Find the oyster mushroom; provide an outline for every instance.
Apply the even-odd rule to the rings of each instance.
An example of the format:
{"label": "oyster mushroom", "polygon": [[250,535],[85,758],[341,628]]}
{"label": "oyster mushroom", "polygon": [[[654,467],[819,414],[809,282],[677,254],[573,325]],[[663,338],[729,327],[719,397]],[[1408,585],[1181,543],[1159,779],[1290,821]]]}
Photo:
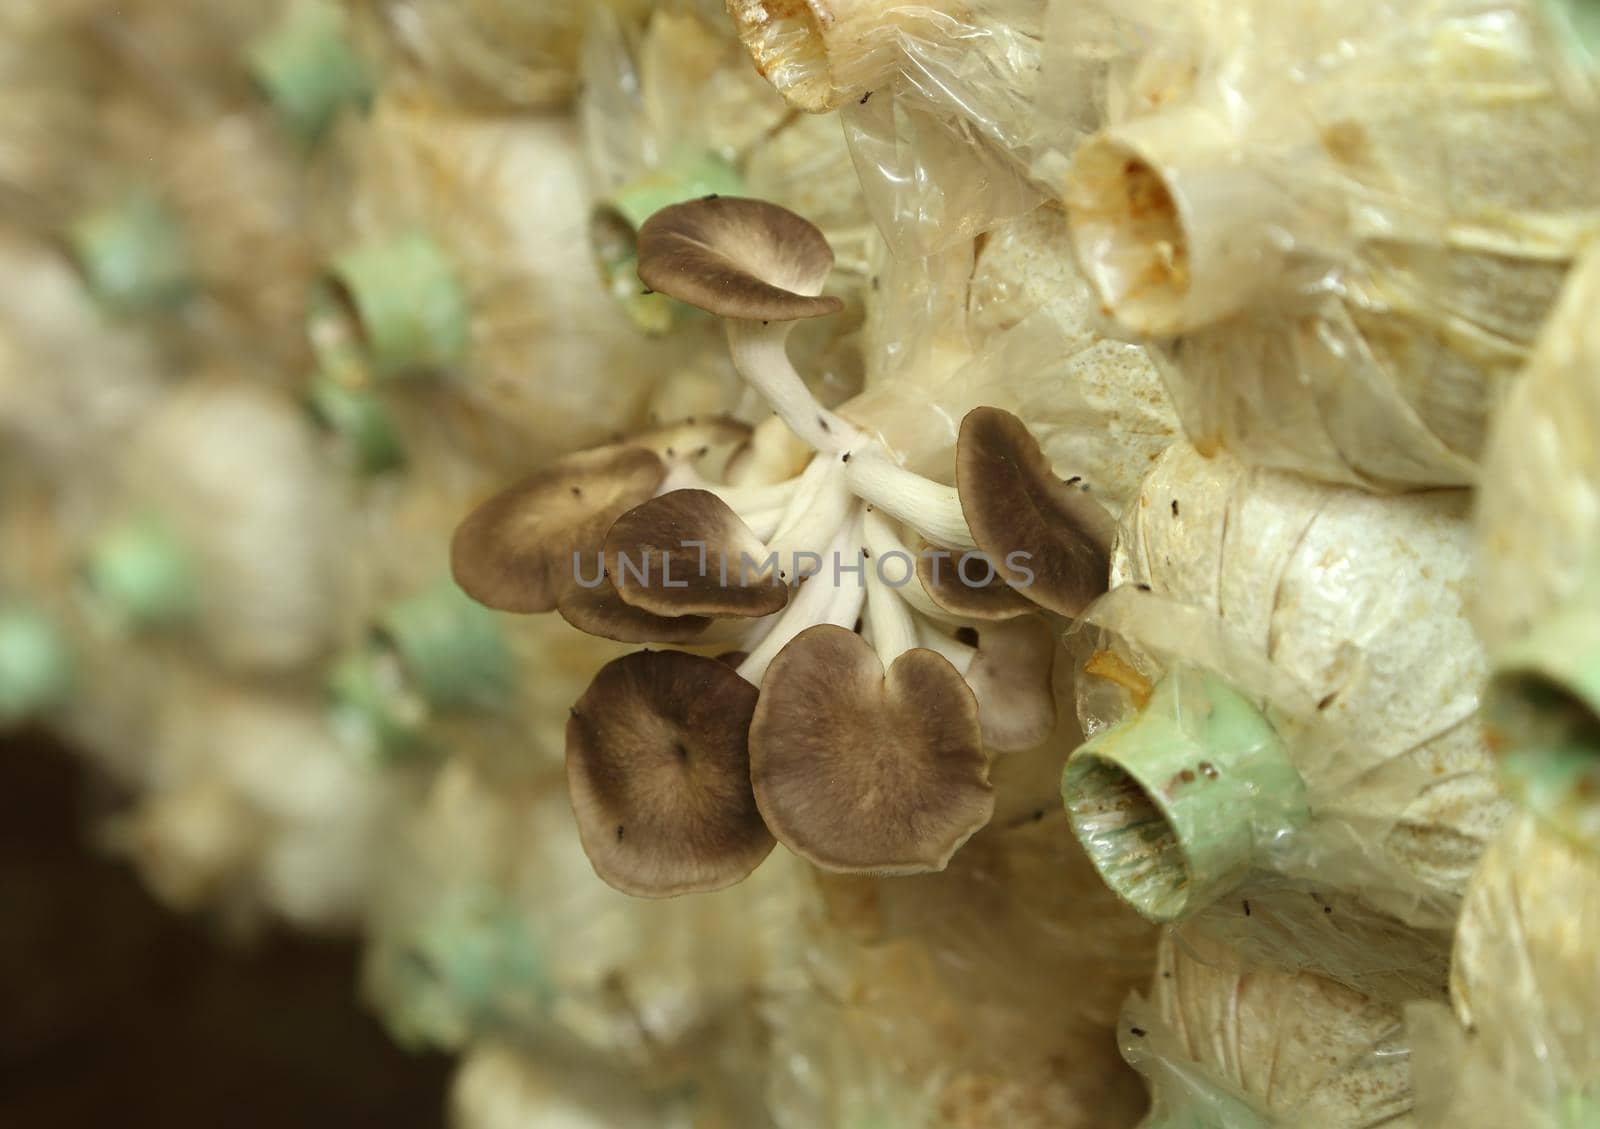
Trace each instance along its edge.
{"label": "oyster mushroom", "polygon": [[578,585],[577,564],[598,552],[612,523],[625,512],[652,497],[667,473],[660,457],[641,447],[619,446],[577,453],[533,474],[484,502],[456,529],[451,546],[452,571],[457,582],[473,598],[497,610],[521,613],[551,612]]}
{"label": "oyster mushroom", "polygon": [[660,897],[721,888],[745,879],[771,851],[773,843],[752,795],[746,731],[757,700],[757,689],[717,660],[671,651],[641,652],[619,658],[602,669],[575,707],[568,725],[568,783],[584,849],[601,878],[621,891],[641,896]]}
{"label": "oyster mushroom", "polygon": [[934,651],[909,645],[915,637],[903,629],[873,645],[845,628],[821,624],[808,629],[784,647],[768,669],[750,729],[751,775],[759,808],[776,836],[790,849],[825,869],[891,874],[939,870],[968,838],[988,822],[994,808],[976,698],[952,663]]}
{"label": "oyster mushroom", "polygon": [[1017,416],[994,407],[978,407],[964,416],[957,448],[957,487],[973,538],[986,553],[1001,577],[1035,604],[1071,617],[1106,590],[1109,578],[1109,556],[1117,522],[1080,484],[1059,479],[1025,424]]}
{"label": "oyster mushroom", "polygon": [[[991,632],[987,644],[959,629],[962,617],[941,607],[918,582],[917,556],[904,548],[905,532],[980,558],[956,489],[903,469],[882,441],[817,402],[784,352],[793,321],[832,312],[839,303],[821,294],[833,257],[825,239],[802,218],[763,201],[710,197],[662,209],[639,229],[640,277],[655,290],[725,317],[737,368],[774,407],[776,426],[759,426],[729,463],[752,473],[741,482],[716,481],[701,474],[701,449],[680,439],[655,446],[665,474],[641,474],[633,504],[578,515],[583,540],[611,518],[596,571],[554,597],[559,611],[577,626],[619,639],[711,642],[711,622],[721,620],[715,640],[735,656],[726,673],[773,697],[774,709],[825,711],[838,735],[853,732],[870,713],[870,693],[894,695],[908,677],[957,706],[944,738],[912,727],[888,733],[861,770],[904,775],[931,751],[960,749],[951,769],[967,776],[953,794],[929,797],[910,787],[880,792],[881,827],[850,849],[828,857],[824,805],[796,803],[805,790],[792,779],[811,757],[804,736],[792,727],[767,725],[749,734],[753,773],[770,784],[766,814],[778,836],[806,858],[845,869],[903,871],[938,867],[991,813],[985,733],[997,751],[1020,749],[1047,737],[1055,719],[1048,689],[1054,644],[1037,645],[1044,627]],[[858,697],[830,696],[805,705],[802,679],[786,673],[834,633],[863,632],[856,667],[877,670]],[[539,478],[534,489],[488,510],[493,528],[522,505],[568,507],[570,499]],[[1007,597],[995,571],[985,568],[986,601],[1012,617],[1033,607]],[[475,516],[457,537],[465,555],[500,552],[493,541],[476,541]],[[620,730],[593,737],[621,761],[639,755]],[[733,713],[722,719],[719,741],[744,744],[749,721]],[[771,482],[794,463],[794,441],[811,452],[802,469]],[[516,576],[515,555],[487,570],[492,577]],[[661,829],[647,823],[634,834],[639,851]],[[535,553],[548,553],[548,537],[521,537]],[[547,594],[523,608],[549,607]],[[980,693],[992,716],[980,721]]]}

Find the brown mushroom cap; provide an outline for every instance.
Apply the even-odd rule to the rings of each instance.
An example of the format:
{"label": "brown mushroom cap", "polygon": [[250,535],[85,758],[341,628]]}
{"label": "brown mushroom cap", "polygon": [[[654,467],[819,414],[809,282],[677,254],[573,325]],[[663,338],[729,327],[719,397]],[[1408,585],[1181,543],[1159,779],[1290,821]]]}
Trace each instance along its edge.
{"label": "brown mushroom cap", "polygon": [[833,625],[816,625],[798,634],[768,667],[750,730],[751,776],[759,809],[780,842],[821,868],[838,871],[899,874],[941,870],[956,850],[991,818],[994,800],[975,698],[955,668],[939,654],[917,647],[899,656],[886,673],[872,648],[857,634]]}
{"label": "brown mushroom cap", "polygon": [[[604,554],[607,570],[623,602],[658,616],[762,617],[782,610],[788,602],[789,587],[776,582],[776,572],[764,576],[757,571],[767,554],[764,544],[716,494],[700,489],[682,489],[658,496],[620,515],[605,537]],[[744,568],[745,557],[754,564]]]}
{"label": "brown mushroom cap", "polygon": [[609,579],[593,587],[576,587],[560,596],[557,609],[562,618],[573,627],[590,635],[625,643],[688,644],[699,640],[713,622],[704,616],[659,616],[624,603]]}
{"label": "brown mushroom cap", "polygon": [[669,206],[656,212],[638,229],[638,275],[647,287],[719,316],[749,321],[790,321],[835,313],[844,306],[840,298],[819,296],[834,261],[833,251],[820,231],[804,218],[777,205],[756,199],[713,196]]}
{"label": "brown mushroom cap", "polygon": [[[944,550],[924,542],[918,555],[916,567],[919,582],[935,605],[957,617],[978,621],[997,621],[1035,613],[1035,605],[1008,585],[999,572],[999,562],[991,559],[988,566],[977,560],[970,561],[963,572],[961,561],[964,554],[958,550]],[[946,553],[941,557],[933,557],[934,552]]]}
{"label": "brown mushroom cap", "polygon": [[[956,476],[962,510],[977,545],[990,556],[998,573],[1033,604],[1073,617],[1109,587],[1110,549],[1116,532],[1116,520],[1078,486],[1058,479],[1036,440],[1017,416],[998,408],[982,407],[970,411],[962,421],[957,447]],[[1008,557],[1014,552],[1028,554],[1015,567]]]}
{"label": "brown mushroom cap", "polygon": [[553,611],[562,596],[578,587],[573,554],[583,555],[582,567],[592,570],[607,531],[619,515],[650,498],[665,477],[665,466],[653,452],[629,446],[610,446],[571,455],[527,477],[481,504],[458,526],[451,544],[451,568],[457,584],[474,599],[492,608],[520,614]]}
{"label": "brown mushroom cap", "polygon": [[758,690],[717,660],[673,651],[642,651],[617,659],[601,669],[573,710],[567,726],[567,780],[582,845],[598,875],[615,889],[641,897],[664,897],[723,888],[743,880],[770,853],[774,842],[756,807],[749,776],[748,729]]}
{"label": "brown mushroom cap", "polygon": [[977,654],[966,671],[966,680],[978,702],[984,741],[988,748],[1002,752],[1017,752],[1035,747],[1047,739],[1055,729],[1057,714],[1052,675],[1056,648],[1055,634],[1041,616],[1036,615],[978,628]]}

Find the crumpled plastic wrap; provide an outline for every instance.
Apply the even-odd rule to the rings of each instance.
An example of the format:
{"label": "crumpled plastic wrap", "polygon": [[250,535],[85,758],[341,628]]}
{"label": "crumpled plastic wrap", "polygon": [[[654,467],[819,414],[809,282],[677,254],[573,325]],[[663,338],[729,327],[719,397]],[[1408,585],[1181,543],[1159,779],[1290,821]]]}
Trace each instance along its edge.
{"label": "crumpled plastic wrap", "polygon": [[[1127,38],[1154,33],[1139,49],[1140,65],[1109,68],[1111,124],[1078,147],[1065,188],[1079,260],[1125,330],[1160,341],[1172,391],[1192,442],[1206,450],[1224,446],[1248,461],[1384,491],[1472,483],[1488,417],[1521,366],[1569,264],[1595,227],[1596,171],[1591,129],[1556,89],[1533,43],[1532,3],[1442,0],[1400,6],[1385,0],[1295,5],[1258,1],[1213,8],[1168,32],[1136,5],[1115,7]],[[1086,35],[1104,32],[1104,18],[1085,20]]]}
{"label": "crumpled plastic wrap", "polygon": [[1286,973],[1240,965],[1224,947],[1198,939],[1179,940],[1170,934],[1164,937],[1150,998],[1132,997],[1124,1011],[1118,1033],[1125,1057],[1145,1076],[1152,1090],[1153,1109],[1143,1124],[1148,1129],[1263,1129],[1273,1126],[1314,1126],[1318,1129],[1398,1129],[1413,1126],[1409,1050],[1402,1011],[1309,972]]}
{"label": "crumpled plastic wrap", "polygon": [[452,1083],[448,1119],[450,1129],[594,1129],[690,1129],[691,1123],[670,1101],[638,1092],[629,1080],[601,1072],[576,1069],[571,1063],[556,1064],[519,1051],[514,1044],[501,1041],[486,1041],[465,1053]]}
{"label": "crumpled plastic wrap", "polygon": [[1589,252],[1571,274],[1560,303],[1548,321],[1524,375],[1499,414],[1485,454],[1485,471],[1478,497],[1479,589],[1473,606],[1474,620],[1486,647],[1496,660],[1549,619],[1569,613],[1592,581],[1600,560],[1600,384],[1595,376],[1600,360],[1600,327],[1593,313],[1600,298],[1600,253]]}
{"label": "crumpled plastic wrap", "polygon": [[1100,888],[1058,811],[980,834],[955,856],[945,873],[894,879],[817,875],[822,904],[805,926],[812,940],[803,978],[769,1001],[774,1032],[770,1103],[781,1129],[974,1129],[1002,1125],[1023,1129],[1129,1125],[1142,1109],[1135,1082],[1117,1064],[1110,1033],[1122,995],[1148,977],[1156,935]]}
{"label": "crumpled plastic wrap", "polygon": [[[451,340],[447,355],[420,358],[415,374],[439,373],[451,393],[431,401],[436,412],[432,426],[456,432],[466,451],[509,474],[569,450],[593,445],[642,423],[645,401],[659,373],[671,370],[673,357],[633,332],[599,284],[592,265],[586,226],[590,205],[577,130],[568,118],[501,119],[471,116],[385,97],[365,122],[351,122],[317,172],[337,206],[319,217],[324,263],[335,267],[353,253],[419,244],[442,266],[464,310],[446,319]],[[389,385],[426,384],[426,380],[358,372],[348,380]],[[386,399],[405,398],[404,387],[387,389]]]}
{"label": "crumpled plastic wrap", "polygon": [[287,671],[321,658],[337,639],[343,622],[338,524],[341,500],[330,465],[321,457],[310,422],[296,404],[271,389],[240,380],[196,379],[171,395],[140,428],[121,467],[123,495],[119,506],[107,506],[97,536],[125,523],[155,522],[176,541],[194,583],[192,623],[197,641],[213,659],[237,671]]}
{"label": "crumpled plastic wrap", "polygon": [[1090,292],[1072,264],[1061,210],[1048,203],[992,229],[985,236],[927,258],[885,262],[874,276],[863,339],[868,381],[865,392],[839,410],[876,432],[918,472],[945,477],[963,416],[980,404],[1004,408],[1023,418],[1062,477],[1079,476],[1108,508],[1118,513],[1135,492],[1154,459],[1179,435],[1177,421],[1157,371],[1143,348],[1108,337],[1100,326]]}
{"label": "crumpled plastic wrap", "polygon": [[293,367],[305,363],[306,349],[296,326],[314,263],[306,231],[300,157],[267,101],[251,84],[246,52],[279,13],[279,5],[182,1],[123,4],[114,20],[86,5],[45,6],[21,0],[9,7],[0,70],[15,93],[0,116],[0,204],[8,220],[68,252],[99,300],[118,313],[173,315],[180,310],[187,329],[251,342],[250,353]]}
{"label": "crumpled plastic wrap", "polygon": [[398,89],[446,95],[462,107],[488,111],[555,109],[567,103],[577,89],[579,57],[585,22],[596,9],[609,8],[636,19],[649,5],[642,0],[344,0],[356,19],[361,39],[387,81]]}
{"label": "crumpled plastic wrap", "polygon": [[[64,258],[31,241],[9,238],[0,243],[0,262],[9,276],[28,279],[28,285],[6,287],[0,297],[0,432],[9,457],[26,463],[34,474],[102,480],[118,448],[167,388],[159,351],[148,338],[120,324],[93,302]],[[50,380],[37,379],[48,368]]]}
{"label": "crumpled plastic wrap", "polygon": [[[1485,663],[1461,607],[1468,564],[1467,495],[1441,492],[1387,499],[1274,471],[1253,470],[1224,454],[1208,459],[1179,443],[1158,461],[1126,515],[1112,565],[1113,590],[1080,618],[1075,647],[1085,668],[1078,680],[1080,716],[1090,737],[1141,710],[1162,672],[1203,672],[1262,712],[1305,791],[1302,818],[1252,800],[1239,815],[1257,865],[1325,887],[1358,890],[1374,907],[1419,927],[1449,927],[1470,869],[1505,815],[1477,711]],[[1201,711],[1172,719],[1204,753]]]}
{"label": "crumpled plastic wrap", "polygon": [[1600,994],[1600,969],[1591,947],[1600,923],[1600,863],[1592,852],[1577,848],[1531,814],[1519,815],[1487,851],[1466,895],[1450,977],[1454,1017],[1442,1007],[1414,1009],[1410,1016],[1418,1059],[1419,1124],[1427,1129],[1483,1129],[1512,1125],[1534,1129],[1573,1129],[1594,1124],[1600,1110],[1600,1034],[1593,1019]]}
{"label": "crumpled plastic wrap", "polygon": [[306,930],[346,930],[360,922],[386,833],[385,816],[399,792],[387,781],[370,775],[329,726],[318,694],[295,695],[245,688],[187,671],[168,684],[146,774],[144,795],[107,830],[109,844],[132,860],[158,895],[179,910],[206,909],[235,931],[250,931],[272,917]]}
{"label": "crumpled plastic wrap", "polygon": [[366,974],[368,990],[393,1031],[405,1041],[457,1047],[494,1031],[555,1053],[604,1058],[653,1088],[694,1080],[711,1087],[759,1086],[762,1068],[749,1000],[792,962],[793,926],[804,883],[801,863],[776,854],[746,883],[718,894],[654,901],[629,898],[602,884],[581,850],[561,772],[525,762],[516,747],[464,746],[425,784],[425,800],[386,869],[373,922]]}

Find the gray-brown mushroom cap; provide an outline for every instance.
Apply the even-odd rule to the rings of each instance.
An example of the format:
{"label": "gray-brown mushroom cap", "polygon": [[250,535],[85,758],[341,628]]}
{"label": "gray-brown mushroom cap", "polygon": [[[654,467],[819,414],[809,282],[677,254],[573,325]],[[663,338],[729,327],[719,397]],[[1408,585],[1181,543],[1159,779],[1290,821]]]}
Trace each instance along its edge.
{"label": "gray-brown mushroom cap", "polygon": [[557,611],[568,624],[589,635],[625,643],[687,644],[698,641],[711,625],[712,619],[701,616],[659,616],[625,603],[607,577],[597,584],[577,587],[563,594],[558,601]]}
{"label": "gray-brown mushroom cap", "polygon": [[923,541],[916,564],[918,582],[935,605],[957,617],[977,621],[999,621],[1036,613],[1035,605],[1008,585],[998,571],[998,562],[984,560],[974,556],[962,561],[967,555],[959,551],[944,550]]}
{"label": "gray-brown mushroom cap", "polygon": [[984,741],[987,748],[1001,752],[1017,752],[1033,748],[1045,741],[1055,729],[1057,713],[1053,682],[1053,670],[1057,641],[1050,627],[1038,613],[1028,617],[984,625],[978,631],[977,653],[966,673],[966,680],[978,701]]}
{"label": "gray-brown mushroom cap", "polygon": [[977,545],[989,555],[997,572],[1016,590],[1037,605],[1060,614],[1074,617],[1109,587],[1110,551],[1116,528],[1115,519],[1077,484],[1058,479],[1036,440],[1018,417],[995,407],[979,407],[964,417],[957,444],[956,477],[962,511]]}
{"label": "gray-brown mushroom cap", "polygon": [[655,454],[635,447],[611,446],[574,454],[528,476],[482,503],[458,526],[451,543],[451,569],[456,582],[470,597],[492,608],[519,614],[553,611],[562,595],[577,587],[574,553],[583,556],[582,566],[592,568],[607,531],[619,515],[651,497],[665,476],[665,467]]}
{"label": "gray-brown mushroom cap", "polygon": [[764,544],[718,496],[706,490],[684,489],[660,495],[620,515],[604,538],[605,565],[623,603],[659,616],[763,617],[781,611],[788,603],[789,587],[777,582],[775,569],[761,575],[759,566],[767,554]]}
{"label": "gray-brown mushroom cap", "polygon": [[919,647],[903,653],[886,672],[870,646],[857,634],[830,624],[801,631],[774,659],[765,676],[750,731],[751,775],[757,803],[773,834],[791,850],[826,870],[888,874],[941,870],[959,847],[991,818],[994,800],[975,698],[955,668],[942,656]]}
{"label": "gray-brown mushroom cap", "polygon": [[638,275],[647,287],[721,317],[753,321],[790,321],[833,314],[843,307],[840,298],[819,295],[834,262],[833,251],[820,231],[806,219],[773,203],[754,199],[714,196],[665,207],[652,215],[638,230]]}
{"label": "gray-brown mushroom cap", "polygon": [[639,897],[663,897],[725,888],[749,876],[775,845],[755,804],[749,777],[748,730],[758,690],[717,660],[673,651],[643,651],[623,657],[602,668],[574,708],[567,727],[567,781],[583,847],[598,875],[614,888]]}

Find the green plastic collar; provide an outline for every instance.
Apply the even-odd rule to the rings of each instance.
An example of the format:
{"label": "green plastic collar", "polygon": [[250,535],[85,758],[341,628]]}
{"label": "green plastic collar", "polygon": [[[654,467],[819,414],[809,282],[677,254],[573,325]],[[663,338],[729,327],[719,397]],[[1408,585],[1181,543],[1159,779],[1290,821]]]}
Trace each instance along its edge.
{"label": "green plastic collar", "polygon": [[470,599],[452,581],[444,584],[392,606],[380,620],[379,631],[400,658],[408,674],[432,706],[442,710],[471,709],[495,710],[503,707],[513,695],[515,667],[497,614]]}
{"label": "green plastic collar", "polygon": [[1513,796],[1562,834],[1591,850],[1600,851],[1600,592],[1589,592],[1570,602],[1499,657],[1485,708],[1492,746],[1500,750],[1503,779]]}
{"label": "green plastic collar", "polygon": [[430,715],[426,702],[411,688],[394,653],[373,644],[343,658],[332,671],[329,681],[331,725],[347,745],[373,761],[393,761],[422,753],[428,748],[424,733]]}
{"label": "green plastic collar", "polygon": [[1600,63],[1600,4],[1592,0],[1544,0],[1543,7],[1561,46],[1568,54],[1574,64],[1593,72]]}
{"label": "green plastic collar", "polygon": [[1303,784],[1274,728],[1256,708],[1218,677],[1186,667],[1169,673],[1158,682],[1146,707],[1088,740],[1071,756],[1063,774],[1063,797],[1072,828],[1108,886],[1144,916],[1155,922],[1171,922],[1196,911],[1233,888],[1251,869],[1258,844],[1285,828],[1300,826],[1308,817]]}
{"label": "green plastic collar", "polygon": [[154,193],[147,190],[134,190],[115,203],[84,215],[68,229],[67,244],[91,292],[107,308],[123,314],[141,314],[173,309],[189,297],[194,289],[181,227],[177,219]]}
{"label": "green plastic collar", "polygon": [[122,622],[136,628],[159,628],[179,624],[195,610],[196,580],[188,553],[165,525],[155,518],[139,518],[113,528],[95,542],[85,567],[89,588],[98,602]]}
{"label": "green plastic collar", "polygon": [[619,189],[593,210],[590,220],[591,246],[603,283],[638,328],[650,334],[664,333],[692,312],[692,308],[660,294],[646,291],[637,274],[637,230],[653,213],[670,205],[711,195],[740,195],[743,183],[735,168],[716,155],[702,153],[677,159]]}
{"label": "green plastic collar", "polygon": [[317,141],[346,106],[367,106],[375,90],[372,76],[347,39],[344,12],[324,0],[297,0],[274,29],[248,50],[249,71],[298,142],[309,146]]}
{"label": "green plastic collar", "polygon": [[307,389],[308,402],[316,419],[343,441],[357,470],[370,475],[401,467],[406,463],[406,453],[393,417],[381,395],[371,388],[353,388],[327,375],[317,375]]}
{"label": "green plastic collar", "polygon": [[552,991],[540,948],[522,918],[495,893],[480,892],[453,897],[424,920],[399,948],[387,954],[388,1018],[402,1042],[455,1046],[503,1017],[522,1021],[547,1009]]}
{"label": "green plastic collar", "polygon": [[[336,258],[327,273],[334,299],[343,303],[359,342],[375,376],[394,377],[448,368],[464,361],[470,345],[471,312],[466,292],[449,257],[430,237],[413,233],[390,242],[357,248]],[[314,308],[313,318],[323,312]]]}
{"label": "green plastic collar", "polygon": [[73,663],[66,639],[53,620],[32,608],[19,605],[0,606],[0,725],[13,725],[62,703],[70,693],[73,679]]}

